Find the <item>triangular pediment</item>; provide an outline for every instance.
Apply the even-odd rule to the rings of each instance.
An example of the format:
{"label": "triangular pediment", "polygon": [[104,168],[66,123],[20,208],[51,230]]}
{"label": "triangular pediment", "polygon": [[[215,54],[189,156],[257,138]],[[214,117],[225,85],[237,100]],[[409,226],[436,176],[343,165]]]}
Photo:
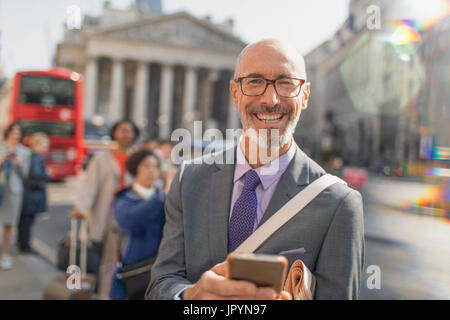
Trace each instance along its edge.
{"label": "triangular pediment", "polygon": [[111,27],[95,34],[96,37],[101,37],[143,42],[153,42],[184,47],[188,47],[208,49],[220,51],[239,53],[245,45],[240,39],[212,24],[194,17],[184,12],[174,14],[159,16],[123,25]]}

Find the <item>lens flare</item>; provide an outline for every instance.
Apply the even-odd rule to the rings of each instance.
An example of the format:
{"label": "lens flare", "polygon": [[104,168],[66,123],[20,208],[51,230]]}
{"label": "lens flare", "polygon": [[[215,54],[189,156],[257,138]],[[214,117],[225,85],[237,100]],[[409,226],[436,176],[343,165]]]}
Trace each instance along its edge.
{"label": "lens flare", "polygon": [[430,17],[426,18],[410,19],[392,19],[385,22],[395,27],[395,31],[390,35],[384,38],[384,41],[392,44],[401,45],[407,44],[419,41],[421,40],[420,31],[432,29],[431,28],[450,14],[450,0],[440,0],[436,7],[426,4],[424,9],[434,9],[431,11],[434,11]]}
{"label": "lens flare", "polygon": [[402,24],[397,20],[396,19],[395,24],[399,24],[398,25],[393,34],[389,36],[385,41],[391,44],[401,45],[408,44],[414,42],[420,41],[421,37],[419,33],[414,29],[409,26],[411,25],[406,24]]}

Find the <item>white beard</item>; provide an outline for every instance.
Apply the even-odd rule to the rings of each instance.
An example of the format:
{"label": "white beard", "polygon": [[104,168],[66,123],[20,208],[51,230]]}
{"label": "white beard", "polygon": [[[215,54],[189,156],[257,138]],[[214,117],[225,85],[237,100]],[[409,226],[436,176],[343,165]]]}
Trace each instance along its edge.
{"label": "white beard", "polygon": [[[271,154],[275,153],[278,154],[279,149],[283,148],[287,144],[290,142],[293,137],[296,127],[300,117],[300,110],[295,118],[289,121],[287,126],[284,131],[280,136],[278,129],[269,129],[271,130],[260,129],[258,133],[257,130],[253,128],[251,121],[247,121],[243,126],[245,129],[245,134],[249,136],[250,140],[253,144],[257,144],[261,148],[267,150],[271,148]],[[270,139],[267,138],[270,137]]]}

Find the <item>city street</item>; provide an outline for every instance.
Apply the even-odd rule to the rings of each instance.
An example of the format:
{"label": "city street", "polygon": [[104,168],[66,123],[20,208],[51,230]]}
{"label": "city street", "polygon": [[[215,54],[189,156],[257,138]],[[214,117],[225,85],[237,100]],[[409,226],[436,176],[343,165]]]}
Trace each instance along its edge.
{"label": "city street", "polygon": [[[82,172],[88,168],[88,186],[71,214],[78,219],[88,212],[91,239],[104,239],[97,290],[102,298],[110,291],[111,272],[116,266],[117,250],[122,249],[122,272],[127,288],[117,285],[117,299],[143,296],[146,288],[140,263],[159,253],[168,276],[154,279],[163,288],[172,271],[186,269],[187,275],[198,275],[225,257],[227,240],[232,251],[252,233],[252,221],[285,201],[283,194],[293,194],[320,172],[310,159],[359,190],[363,198],[365,243],[359,300],[450,300],[450,62],[450,0],[370,0],[266,1],[204,1],[158,0],[28,1],[0,1],[0,250],[0,299],[40,300],[49,281],[67,274],[56,268],[59,245],[70,234],[70,213],[79,190]],[[294,242],[307,251],[301,258],[318,275],[324,265],[333,284],[347,282],[327,296],[354,298],[357,275],[349,265],[362,257],[348,258],[348,254],[361,251],[361,241],[353,241],[356,233],[362,240],[361,219],[352,218],[360,208],[360,200],[350,195],[343,202],[339,190],[327,190],[328,194],[306,207],[302,217],[265,242],[267,250],[289,250]],[[276,173],[268,183],[245,165],[241,176],[232,178],[228,167],[215,176],[211,167],[180,166],[181,162],[234,144],[240,135],[241,152],[236,153],[254,168],[276,158],[276,150],[281,151]],[[181,220],[183,224],[165,230],[166,239],[175,239],[158,247],[163,226],[163,198],[154,188],[168,190],[176,168],[182,168],[179,178],[180,191],[170,195],[182,208],[168,204],[168,217]],[[128,229],[124,238],[121,231],[109,236],[112,203],[118,226]],[[233,187],[233,199],[227,208],[226,188]],[[163,290],[151,290],[154,298],[168,298]],[[226,285],[217,284],[217,292],[208,293],[228,294]],[[294,139],[307,156],[295,152]],[[116,192],[134,181],[131,190]],[[293,170],[283,170],[288,158]],[[317,297],[327,290],[318,285]],[[219,255],[208,260],[210,251]]]}
{"label": "city street", "polygon": [[[12,247],[14,263],[14,269],[5,271],[0,269],[0,300],[6,299],[35,300],[41,299],[44,287],[50,281],[62,273],[62,271],[57,270],[55,266],[56,260],[57,241],[63,237],[68,231],[70,224],[68,216],[69,203],[72,201],[73,192],[71,191],[76,180],[69,180],[63,183],[52,183],[48,185],[49,207],[49,212],[39,215],[35,224],[34,234],[35,236],[32,240],[32,245],[40,255],[29,255],[18,254],[15,246]],[[0,227],[0,235],[2,231]]]}
{"label": "city street", "polygon": [[366,285],[367,279],[371,274],[364,273],[361,289],[361,299],[450,299],[450,222],[436,217],[419,215],[389,208],[382,204],[389,205],[401,200],[413,200],[426,192],[427,185],[419,183],[400,181],[384,178],[372,178],[363,190],[365,210],[366,253],[365,270],[371,265],[379,265],[381,272],[381,290],[369,290]]}
{"label": "city street", "polygon": [[33,240],[33,245],[45,258],[53,263],[56,263],[56,256],[58,241],[66,236],[70,226],[69,211],[73,202],[77,184],[77,180],[74,178],[70,178],[63,182],[53,183],[49,184],[48,190],[50,207],[48,212],[39,216],[38,216],[35,227],[35,237]]}

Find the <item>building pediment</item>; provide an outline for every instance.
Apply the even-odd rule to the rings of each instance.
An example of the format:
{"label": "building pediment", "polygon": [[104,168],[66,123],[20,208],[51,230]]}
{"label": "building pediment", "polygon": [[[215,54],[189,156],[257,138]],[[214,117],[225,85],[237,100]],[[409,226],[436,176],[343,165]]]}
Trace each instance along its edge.
{"label": "building pediment", "polygon": [[199,49],[205,49],[237,53],[239,53],[245,45],[241,40],[211,23],[196,18],[184,12],[174,14],[159,16],[123,25],[108,28],[94,34],[93,37],[121,39],[133,41],[158,43],[183,47],[191,47]]}

